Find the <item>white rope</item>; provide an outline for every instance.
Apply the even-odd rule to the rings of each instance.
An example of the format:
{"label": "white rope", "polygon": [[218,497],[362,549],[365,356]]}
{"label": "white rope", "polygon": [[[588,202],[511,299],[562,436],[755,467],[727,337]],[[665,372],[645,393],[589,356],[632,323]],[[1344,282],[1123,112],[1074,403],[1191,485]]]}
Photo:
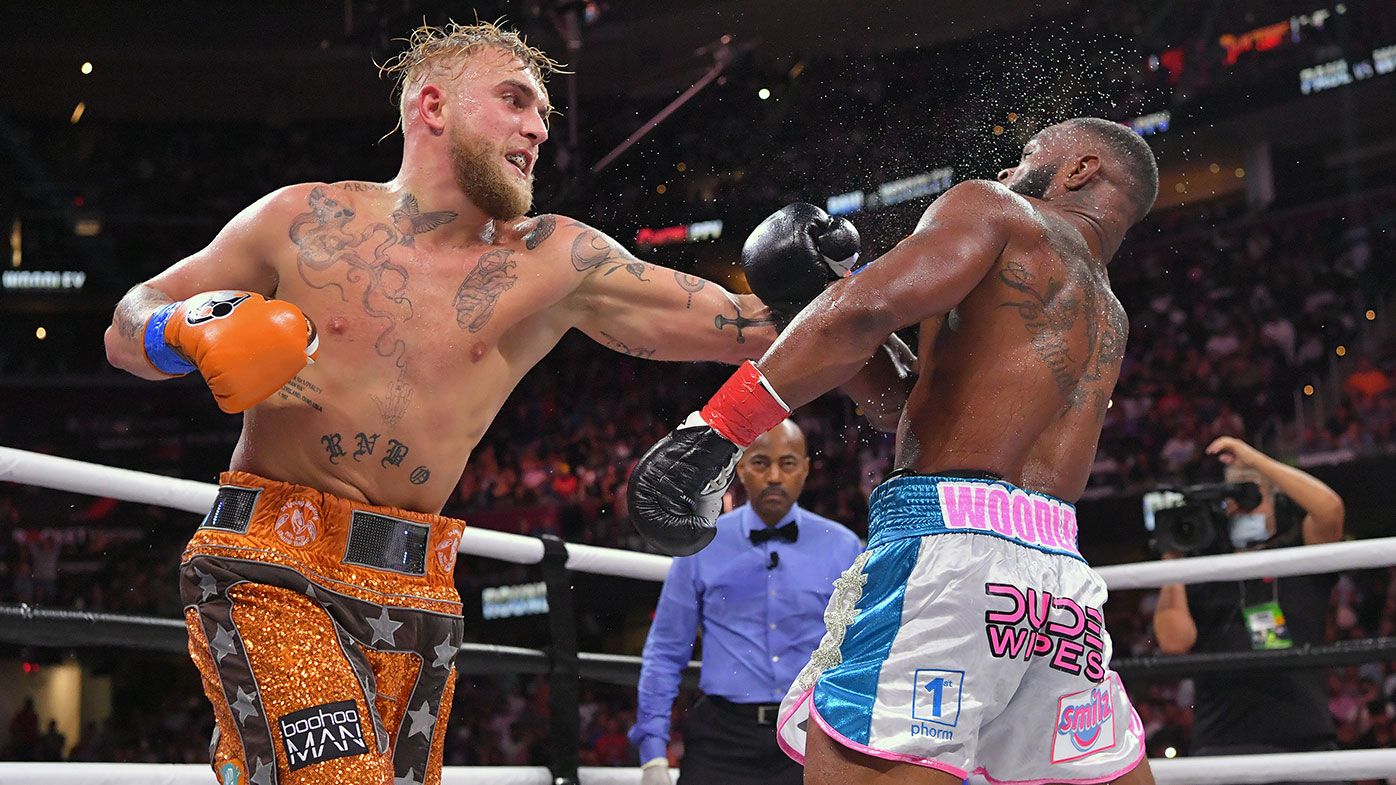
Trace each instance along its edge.
{"label": "white rope", "polygon": [[1268,550],[1099,567],[1097,571],[1111,590],[1157,587],[1172,583],[1193,583],[1266,577],[1282,577],[1384,567],[1396,564],[1396,537],[1383,538]]}
{"label": "white rope", "polygon": [[[1170,583],[1188,583],[1313,574],[1396,565],[1396,537],[1339,543],[1103,567],[1097,569],[1110,590],[1158,587]],[[10,481],[203,513],[210,507],[217,491],[215,485],[99,465],[0,446],[0,481]],[[669,557],[579,544],[568,544],[568,568],[576,571],[661,582],[668,572]],[[543,543],[538,538],[471,527],[467,527],[460,544],[460,552],[523,564],[539,563],[543,557]]]}
{"label": "white rope", "polygon": [[[0,446],[0,480],[155,505],[203,514],[211,507],[217,492],[217,485],[95,464]],[[577,571],[662,582],[667,574],[670,559],[664,556],[569,543],[567,568]],[[535,564],[542,560],[544,553],[543,542],[539,538],[466,526],[459,548],[459,552],[522,564]]]}
{"label": "white rope", "polygon": [[0,480],[22,483],[53,489],[106,497],[205,514],[210,508],[218,491],[216,485],[89,463],[0,446]]}
{"label": "white rope", "polygon": [[[1246,785],[1286,781],[1296,779],[1335,781],[1396,777],[1396,748],[1321,752],[1244,755],[1149,760],[1157,785]],[[211,780],[210,766],[198,764],[44,763],[0,763],[0,785],[207,785]],[[552,785],[551,774],[543,767],[444,767],[442,785]],[[581,785],[640,785],[639,768],[582,767],[579,772]],[[970,777],[970,783],[985,783],[981,777]],[[677,779],[678,770],[670,769],[671,778]]]}

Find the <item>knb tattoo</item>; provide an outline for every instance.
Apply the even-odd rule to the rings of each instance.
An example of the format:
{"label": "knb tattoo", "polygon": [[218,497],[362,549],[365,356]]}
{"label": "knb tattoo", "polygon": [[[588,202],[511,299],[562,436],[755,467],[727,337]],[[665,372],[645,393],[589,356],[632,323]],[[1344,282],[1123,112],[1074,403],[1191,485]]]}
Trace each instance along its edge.
{"label": "knb tattoo", "polygon": [[357,447],[355,451],[351,457],[357,462],[365,455],[372,455],[378,439],[380,435],[376,433],[369,435],[359,431],[355,436]]}
{"label": "knb tattoo", "polygon": [[[378,462],[382,469],[394,469],[402,467],[405,459],[411,451],[409,446],[395,438],[389,438],[384,452]],[[354,434],[355,449],[351,456],[355,462],[361,462],[365,456],[375,456],[377,445],[381,437],[379,433],[368,433],[360,430]],[[342,433],[336,432],[322,435],[320,441],[331,464],[338,465],[339,459],[348,454],[343,442]],[[420,465],[409,472],[408,479],[413,485],[422,485],[430,479],[431,471],[426,466]]]}
{"label": "knb tattoo", "polygon": [[346,454],[341,444],[342,436],[338,433],[329,434],[323,435],[320,440],[324,445],[328,455],[329,463],[337,465],[338,459]]}

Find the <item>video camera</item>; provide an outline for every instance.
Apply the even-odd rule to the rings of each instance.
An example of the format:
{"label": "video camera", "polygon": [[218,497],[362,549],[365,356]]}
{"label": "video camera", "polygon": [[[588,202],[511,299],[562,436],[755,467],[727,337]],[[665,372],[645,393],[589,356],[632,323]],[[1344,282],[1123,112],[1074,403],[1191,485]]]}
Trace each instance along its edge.
{"label": "video camera", "polygon": [[1226,501],[1234,501],[1240,512],[1248,512],[1260,505],[1262,498],[1259,486],[1253,482],[1194,485],[1178,488],[1165,488],[1143,494],[1144,527],[1151,533],[1150,546],[1156,553],[1177,552],[1192,555],[1226,553],[1232,550],[1229,537]]}

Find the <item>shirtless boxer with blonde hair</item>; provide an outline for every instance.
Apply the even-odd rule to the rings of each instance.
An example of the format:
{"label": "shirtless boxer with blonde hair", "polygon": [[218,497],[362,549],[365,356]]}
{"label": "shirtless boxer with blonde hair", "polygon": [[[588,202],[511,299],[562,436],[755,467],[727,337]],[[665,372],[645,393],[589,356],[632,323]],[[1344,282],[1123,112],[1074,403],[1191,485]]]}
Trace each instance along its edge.
{"label": "shirtless boxer with blonde hair", "polygon": [[[207,247],[132,289],[118,305],[105,342],[111,363],[147,380],[168,379],[198,370],[224,412],[245,412],[242,432],[215,504],[182,555],[181,584],[192,653],[217,719],[211,762],[223,783],[438,783],[462,623],[452,574],[463,523],[439,516],[471,452],[520,379],[573,327],[622,354],[658,360],[714,360],[734,363],[761,355],[777,334],[765,305],[702,279],[644,262],[592,227],[556,214],[528,217],[534,171],[551,109],[544,80],[558,65],[514,33],[483,24],[417,29],[406,51],[384,69],[398,79],[404,148],[400,171],[391,182],[300,183],[272,192],[238,214]],[[826,215],[811,236],[833,233],[846,249],[850,238]]]}

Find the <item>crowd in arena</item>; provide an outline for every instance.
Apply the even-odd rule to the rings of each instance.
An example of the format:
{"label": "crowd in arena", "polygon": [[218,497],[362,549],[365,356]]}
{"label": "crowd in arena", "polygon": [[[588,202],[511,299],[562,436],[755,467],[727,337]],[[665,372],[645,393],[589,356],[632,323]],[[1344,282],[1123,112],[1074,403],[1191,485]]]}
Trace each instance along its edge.
{"label": "crowd in arena", "polygon": [[[1218,435],[1239,435],[1290,457],[1338,453],[1354,458],[1396,446],[1396,352],[1388,306],[1396,292],[1396,191],[1353,198],[1324,195],[1256,210],[1235,198],[1163,211],[1136,229],[1110,269],[1115,289],[1132,318],[1125,364],[1104,428],[1089,495],[1127,494],[1163,482],[1201,481],[1215,468],[1202,451]],[[627,241],[640,223],[701,220],[720,212],[737,226],[791,200],[811,200],[941,166],[955,165],[958,177],[990,175],[1011,153],[1012,121],[981,96],[1012,81],[1025,117],[1037,110],[1029,95],[1092,112],[1128,116],[1146,112],[1167,88],[1168,73],[1142,67],[1123,45],[1077,51],[1081,36],[1104,36],[1090,25],[1068,36],[1043,26],[939,49],[877,55],[826,55],[749,63],[697,108],[706,122],[665,125],[613,171],[594,183],[578,216]],[[631,550],[646,548],[626,519],[625,482],[637,456],[713,390],[728,371],[710,364],[661,366],[608,352],[572,335],[517,389],[475,452],[444,512],[477,525]],[[384,129],[305,122],[285,128],[183,127],[156,134],[141,124],[84,125],[85,140],[49,132],[42,124],[17,129],[58,181],[83,184],[87,209],[105,208],[112,230],[87,250],[130,282],[198,246],[194,239],[268,190],[291,181],[390,177],[396,149],[372,144]],[[181,612],[173,572],[190,517],[160,508],[5,487],[0,498],[0,602],[175,617]],[[226,457],[237,422],[208,414],[211,402],[194,388],[158,418],[139,387],[114,386],[108,394],[123,415],[94,410],[56,419],[64,430],[39,434],[31,415],[0,410],[0,422],[37,449],[117,455],[125,466],[209,479]],[[78,760],[205,762],[211,720],[191,677],[189,690],[170,694],[156,712],[128,712],[63,743],[31,708],[10,721],[11,758],[34,754]],[[548,686],[542,678],[464,676],[457,687],[446,764],[546,765]],[[866,427],[851,402],[828,396],[798,413],[815,462],[801,503],[827,517],[865,527],[867,493],[892,467],[892,438]],[[1329,670],[1329,703],[1343,747],[1390,746],[1396,730],[1396,671],[1389,662]],[[1396,569],[1346,574],[1331,595],[1328,639],[1335,642],[1396,633]],[[625,734],[634,719],[634,691],[588,683],[583,699],[583,765],[635,765]],[[1189,749],[1191,686],[1187,680],[1140,685],[1132,690],[1154,757]],[[1149,623],[1154,593],[1116,593],[1105,611],[1120,656],[1155,653]],[[614,111],[584,110],[590,149],[605,149],[656,108],[651,98],[606,102]],[[89,362],[0,350],[0,370],[35,375],[55,369],[99,375],[95,338]],[[1002,46],[1009,38],[1024,54],[999,74],[974,73],[976,48]],[[1032,58],[1055,58],[1070,50],[1086,77],[1045,84]],[[498,582],[498,573],[458,575],[464,596]],[[140,216],[182,216],[190,220],[161,234]],[[566,175],[556,168],[541,173],[541,203]],[[884,233],[906,215],[865,217]],[[669,753],[676,765],[683,752],[679,722]],[[772,101],[751,98],[764,84],[774,87]],[[694,695],[686,691],[674,710],[678,719]],[[133,431],[142,418],[168,427]]]}

